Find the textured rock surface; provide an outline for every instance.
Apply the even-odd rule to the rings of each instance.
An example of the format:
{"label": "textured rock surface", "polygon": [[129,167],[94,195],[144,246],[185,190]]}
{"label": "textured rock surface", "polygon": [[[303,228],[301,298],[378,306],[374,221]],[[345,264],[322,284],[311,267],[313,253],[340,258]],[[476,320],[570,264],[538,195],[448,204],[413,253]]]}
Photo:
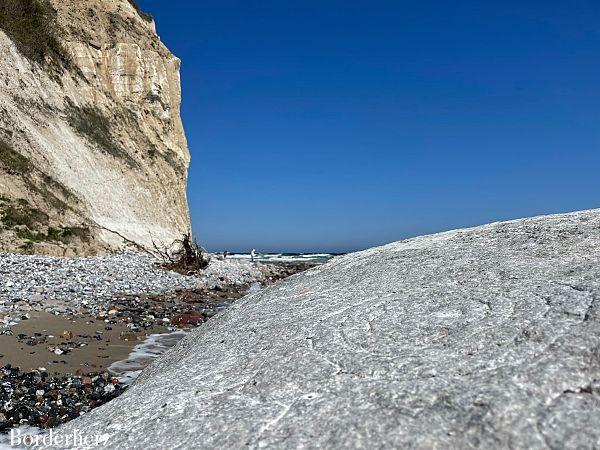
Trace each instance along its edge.
{"label": "textured rock surface", "polygon": [[[95,226],[105,227],[141,244],[150,245],[152,238],[168,244],[189,229],[189,215],[185,191],[189,154],[180,116],[180,62],[161,42],[155,31],[153,22],[143,18],[127,0],[51,0],[57,14],[54,23],[57,35],[71,61],[71,66],[56,69],[26,58],[6,34],[0,29],[0,135],[5,149],[0,148],[0,196],[7,204],[21,198],[50,217],[35,230],[45,232],[45,226],[91,226],[92,235],[86,244],[73,239],[71,253],[94,253],[94,247],[118,247],[123,242],[118,236]],[[23,243],[26,236],[16,240],[14,230],[0,223],[0,249],[6,250]],[[52,253],[53,240],[33,239],[36,251]],[[20,155],[16,165],[14,154]]]}
{"label": "textured rock surface", "polygon": [[341,257],[244,299],[197,331],[150,367],[126,394],[61,429],[106,436],[111,448],[230,448],[270,446],[281,447],[340,447],[497,448],[598,448],[600,439],[600,210],[509,222],[421,237]]}

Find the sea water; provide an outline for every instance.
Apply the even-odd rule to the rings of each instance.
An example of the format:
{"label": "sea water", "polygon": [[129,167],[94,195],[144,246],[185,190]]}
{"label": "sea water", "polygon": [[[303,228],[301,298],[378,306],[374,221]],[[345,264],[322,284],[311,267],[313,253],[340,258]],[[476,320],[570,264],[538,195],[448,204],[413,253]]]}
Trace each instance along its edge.
{"label": "sea water", "polygon": [[122,384],[129,385],[138,377],[142,370],[150,364],[155,359],[177,344],[182,339],[183,339],[189,331],[183,330],[178,330],[173,332],[149,335],[142,343],[135,346],[133,350],[125,360],[118,361],[109,366],[108,370],[112,375],[117,377]]}
{"label": "sea water", "polygon": [[[293,262],[303,262],[317,264],[322,264],[339,255],[340,254],[328,253],[257,253],[254,260],[261,262],[284,262],[288,263]],[[250,260],[252,256],[248,253],[235,253],[228,255],[228,258],[237,259]]]}

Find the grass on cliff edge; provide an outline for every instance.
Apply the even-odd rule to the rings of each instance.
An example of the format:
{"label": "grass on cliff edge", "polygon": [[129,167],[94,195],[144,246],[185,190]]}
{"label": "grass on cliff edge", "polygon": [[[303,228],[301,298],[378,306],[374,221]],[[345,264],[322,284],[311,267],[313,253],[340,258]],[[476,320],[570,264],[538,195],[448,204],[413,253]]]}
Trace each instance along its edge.
{"label": "grass on cliff edge", "polygon": [[56,12],[47,0],[0,0],[0,27],[11,39],[15,44],[20,52],[27,58],[40,64],[44,64],[49,59],[61,63],[66,63],[68,59],[66,51],[60,43],[56,34],[57,27],[55,22]]}
{"label": "grass on cliff edge", "polygon": [[128,1],[136,10],[139,15],[147,22],[151,22],[153,19],[152,15],[141,10],[136,0],[128,0]]}

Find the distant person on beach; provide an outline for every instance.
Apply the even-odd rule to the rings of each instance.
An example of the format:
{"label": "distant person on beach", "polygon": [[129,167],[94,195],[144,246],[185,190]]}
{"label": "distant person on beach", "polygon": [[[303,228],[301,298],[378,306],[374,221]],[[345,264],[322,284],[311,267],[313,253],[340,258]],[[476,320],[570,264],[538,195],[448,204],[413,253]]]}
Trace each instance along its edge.
{"label": "distant person on beach", "polygon": [[224,251],[223,256],[223,260],[227,260],[226,259],[229,253],[228,251]]}
{"label": "distant person on beach", "polygon": [[256,252],[256,251],[254,248],[251,252],[251,261],[254,262],[255,262]]}

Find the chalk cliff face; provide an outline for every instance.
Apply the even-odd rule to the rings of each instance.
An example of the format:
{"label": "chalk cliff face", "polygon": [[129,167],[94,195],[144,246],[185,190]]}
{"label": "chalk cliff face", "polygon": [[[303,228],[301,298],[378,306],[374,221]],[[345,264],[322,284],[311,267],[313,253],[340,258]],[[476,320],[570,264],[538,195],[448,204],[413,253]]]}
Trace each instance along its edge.
{"label": "chalk cliff face", "polygon": [[160,41],[151,18],[137,10],[129,0],[20,0],[22,4],[41,6],[52,34],[48,40],[60,56],[47,52],[37,60],[23,41],[27,40],[7,25],[0,32],[0,250],[36,251],[66,255],[98,252],[122,246],[125,238],[147,246],[153,241],[169,243],[190,229],[189,216],[185,192],[189,154],[179,111],[181,99],[179,71],[180,61]]}

